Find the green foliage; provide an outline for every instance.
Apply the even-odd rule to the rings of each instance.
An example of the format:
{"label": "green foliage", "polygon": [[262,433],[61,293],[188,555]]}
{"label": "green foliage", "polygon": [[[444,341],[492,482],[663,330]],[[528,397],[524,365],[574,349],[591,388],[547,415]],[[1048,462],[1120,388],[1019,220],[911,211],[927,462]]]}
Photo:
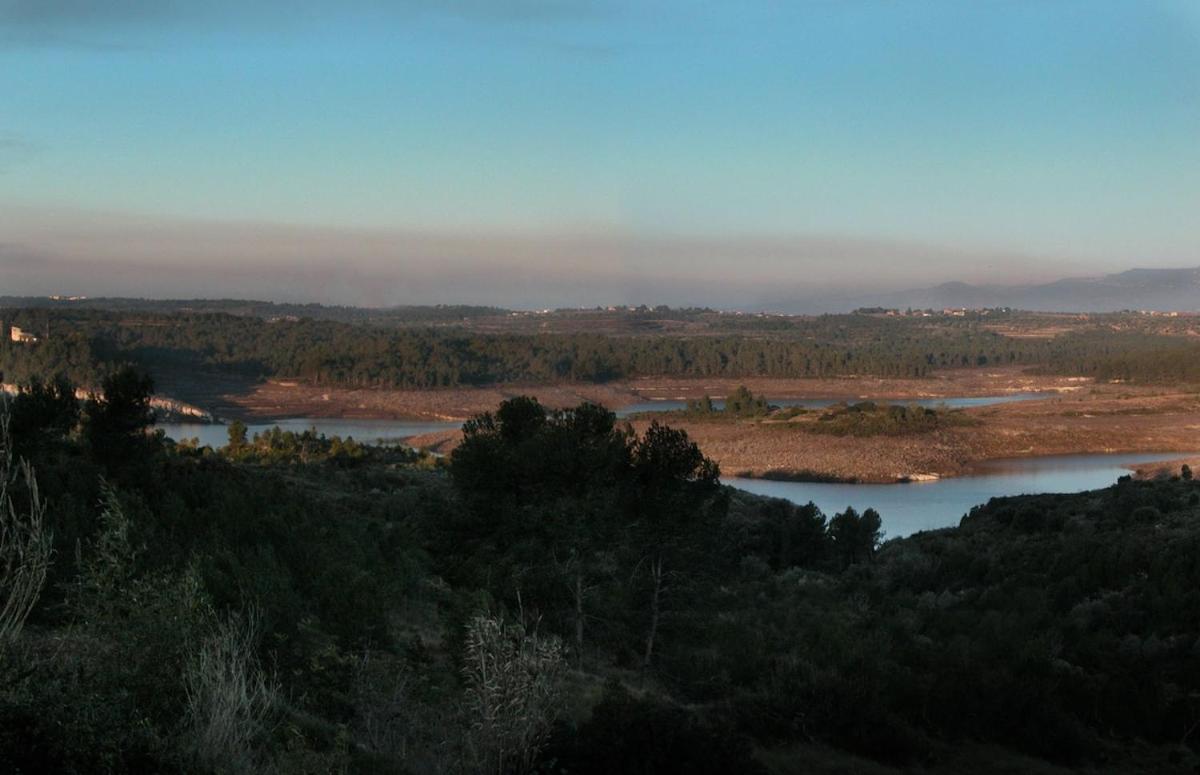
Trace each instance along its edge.
{"label": "green foliage", "polygon": [[678,705],[648,696],[636,697],[618,682],[610,682],[588,720],[576,730],[562,728],[552,743],[547,756],[563,771],[579,775],[605,775],[609,773],[649,773],[689,775],[724,775],[728,773],[758,774],[766,771],[753,757],[748,739],[720,721],[703,717]]}
{"label": "green foliage", "polygon": [[145,431],[155,422],[150,406],[150,398],[153,392],[153,382],[148,375],[126,366],[106,376],[101,383],[100,394],[89,399],[85,405],[83,431],[86,444],[96,456],[105,458],[115,463],[135,459],[147,449],[149,443]]}
{"label": "green foliage", "polygon": [[64,375],[60,374],[46,382],[36,376],[20,387],[20,392],[12,399],[9,407],[10,417],[10,430],[13,446],[23,448],[61,440],[74,430],[79,421],[80,413],[74,386]]}
{"label": "green foliage", "polygon": [[[77,572],[43,622],[55,626],[55,645],[35,648],[42,628],[26,632],[4,671],[0,695],[0,769],[15,767],[25,771],[197,771],[205,761],[224,770],[247,757],[328,762],[312,747],[324,745],[319,735],[292,746],[256,733],[249,749],[239,736],[261,717],[255,655],[246,638],[231,640],[216,610],[241,608],[253,600],[262,612],[262,645],[292,699],[286,714],[319,714],[345,725],[354,714],[350,692],[353,662],[346,650],[390,645],[387,620],[422,577],[423,558],[403,521],[413,485],[410,474],[387,469],[336,485],[339,469],[320,466],[321,475],[291,479],[269,467],[234,468],[216,457],[159,450],[135,460],[118,461],[123,485],[96,487],[98,466],[73,456],[91,453],[81,446],[66,457],[57,448],[38,449],[39,462],[50,474],[47,481],[81,486],[79,500],[55,490],[55,524],[79,509],[93,527],[79,531]],[[433,512],[437,488],[422,487],[423,511]]]}
{"label": "green foliage", "polygon": [[1090,367],[1085,367],[1085,372],[1100,380],[1151,383],[1200,383],[1200,345],[1184,340],[1164,338],[1145,342],[1143,347],[1120,352],[1098,359]]}
{"label": "green foliage", "polygon": [[[720,488],[717,469],[682,432],[657,424],[638,437],[600,406],[550,412],[531,400],[516,400],[472,421],[447,470],[426,470],[372,448],[351,468],[291,452],[276,465],[226,450],[218,454],[147,443],[132,459],[112,459],[71,431],[28,446],[61,558],[36,611],[0,657],[0,769],[25,772],[168,771],[434,772],[511,771],[755,772],[757,752],[796,752],[791,771],[808,770],[804,751],[837,749],[905,768],[970,769],[964,741],[983,758],[1008,748],[1086,769],[1114,770],[1114,761],[1196,763],[1200,686],[1195,645],[1200,637],[1200,495],[1193,481],[1131,481],[1089,494],[997,499],[972,511],[960,527],[880,543],[880,518],[873,510],[836,514]],[[505,624],[502,611],[529,611],[539,630]],[[260,626],[247,627],[236,611],[261,610]]]}
{"label": "green foliage", "polygon": [[[241,462],[256,462],[262,464],[303,464],[326,462],[346,466],[364,461],[368,455],[368,449],[350,437],[344,439],[336,435],[328,437],[312,428],[301,432],[285,431],[278,426],[254,435],[250,442],[246,441],[246,427],[237,420],[229,426],[229,444],[221,449],[221,453],[227,458]],[[412,460],[416,455],[408,450],[391,450],[387,457],[398,460]]]}
{"label": "green foliage", "polygon": [[55,648],[28,652],[23,668],[36,678],[4,698],[5,725],[25,738],[19,750],[0,745],[7,753],[8,763],[21,770],[77,772],[174,769],[179,764],[173,743],[185,703],[179,679],[190,647],[209,624],[211,611],[194,568],[171,574],[139,572],[130,520],[114,489],[106,487],[100,534],[78,569],[78,579],[69,596],[70,623]]}
{"label": "green foliage", "polygon": [[[739,541],[753,556],[766,562],[771,571],[780,572],[796,567],[813,568],[825,567],[831,553],[831,540],[827,533],[826,516],[812,503],[801,506],[784,499],[772,498],[755,501],[751,514],[739,517],[741,523],[735,529],[742,533]],[[735,509],[733,518],[738,519],[739,509]]]}
{"label": "green foliage", "polygon": [[587,403],[570,410],[548,412],[533,399],[519,397],[503,403],[495,414],[484,414],[465,423],[463,441],[453,454],[450,472],[467,509],[453,522],[439,526],[457,581],[486,586],[493,595],[515,607],[518,593],[543,605],[548,625],[569,638],[577,661],[583,657],[585,627],[598,630],[606,649],[631,650],[633,642],[643,640],[641,661],[648,663],[665,603],[661,594],[669,576],[682,577],[691,565],[673,563],[716,534],[705,526],[719,520],[723,504],[718,497],[717,468],[683,432],[653,423],[640,438],[617,426],[612,412]]}
{"label": "green foliage", "polygon": [[688,399],[683,411],[684,415],[690,417],[705,418],[718,415],[721,412],[715,406],[710,396],[707,394],[698,399]]}
{"label": "green foliage", "polygon": [[835,405],[818,418],[818,422],[804,425],[810,432],[828,435],[868,437],[881,435],[894,436],[925,433],[943,428],[979,424],[977,420],[959,410],[925,408],[917,405],[880,405],[870,401]]}
{"label": "green foliage", "polygon": [[707,644],[673,660],[680,666],[703,657],[696,673],[724,676],[725,682],[707,691],[735,702],[744,727],[767,739],[815,739],[897,764],[936,756],[937,740],[989,740],[1054,760],[1076,762],[1092,759],[1121,739],[1136,738],[1174,746],[1198,720],[1195,644],[1200,632],[1200,568],[1193,559],[1200,544],[1200,513],[1188,502],[1185,482],[1126,482],[1102,492],[998,499],[973,511],[960,528],[921,534],[883,545],[871,563],[860,563],[837,575],[790,570],[777,574],[744,571],[731,606],[735,616],[716,627]]}
{"label": "green foliage", "polygon": [[762,416],[768,413],[769,407],[765,398],[753,395],[749,389],[744,386],[738,386],[726,399],[724,408],[725,412],[737,417],[755,417]]}
{"label": "green foliage", "polygon": [[156,375],[219,371],[244,378],[293,377],[324,385],[425,388],[502,383],[599,382],[643,376],[720,377],[830,377],[848,375],[919,378],[939,369],[1021,365],[1100,378],[1152,381],[1200,381],[1195,345],[1182,337],[1140,330],[1131,322],[1080,324],[1074,332],[1053,338],[1004,336],[974,318],[933,320],[844,315],[789,319],[770,326],[771,336],[743,332],[744,324],[720,319],[701,335],[607,336],[593,333],[487,334],[456,328],[422,326],[386,327],[287,316],[264,318],[219,313],[109,312],[76,308],[10,311],[17,325],[52,323],[50,338],[25,347],[0,341],[0,370],[10,382],[61,372],[77,384],[96,387],[105,375],[130,362]]}
{"label": "green foliage", "polygon": [[834,516],[829,523],[829,534],[833,549],[843,567],[847,567],[856,563],[872,560],[881,541],[881,517],[874,509],[868,508],[860,515],[853,507],[848,507],[845,511]]}
{"label": "green foliage", "polygon": [[717,418],[733,419],[763,417],[767,415],[771,409],[765,398],[753,395],[749,389],[744,386],[740,386],[726,397],[723,407],[717,410],[710,397],[706,395],[699,399],[689,399],[682,413],[686,417],[698,419]]}
{"label": "green foliage", "polygon": [[228,439],[228,448],[231,453],[238,453],[247,445],[247,426],[240,420],[234,420],[229,426],[227,431]]}

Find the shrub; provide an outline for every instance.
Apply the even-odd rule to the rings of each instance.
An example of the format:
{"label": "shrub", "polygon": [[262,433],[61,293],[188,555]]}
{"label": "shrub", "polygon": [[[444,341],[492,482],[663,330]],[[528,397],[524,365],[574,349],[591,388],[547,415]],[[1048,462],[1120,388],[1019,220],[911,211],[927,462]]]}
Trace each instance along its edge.
{"label": "shrub", "polygon": [[762,774],[763,769],[752,757],[749,742],[727,724],[710,722],[679,706],[647,697],[635,697],[616,681],[608,683],[602,699],[593,710],[591,718],[574,733],[563,727],[548,751],[562,771],[586,775],[625,772],[701,775],[723,775],[727,773]]}
{"label": "shrub", "polygon": [[811,432],[828,435],[865,437],[882,435],[895,436],[924,433],[948,427],[978,425],[979,421],[959,410],[925,408],[917,405],[879,405],[869,401],[848,405],[844,404],[833,406],[814,423],[804,427]]}

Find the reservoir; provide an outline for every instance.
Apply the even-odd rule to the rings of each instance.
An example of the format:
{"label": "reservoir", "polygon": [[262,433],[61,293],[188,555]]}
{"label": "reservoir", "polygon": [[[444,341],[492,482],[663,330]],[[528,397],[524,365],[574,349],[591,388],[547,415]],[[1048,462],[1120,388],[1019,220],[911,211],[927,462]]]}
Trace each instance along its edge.
{"label": "reservoir", "polygon": [[[800,407],[810,409],[822,409],[841,402],[849,403],[870,400],[881,404],[916,405],[928,408],[944,407],[954,409],[967,408],[1047,398],[1059,395],[1056,393],[1022,392],[987,396],[908,399],[852,398],[766,398],[769,404],[782,407]],[[615,411],[619,418],[643,412],[661,412],[681,410],[686,407],[686,401],[681,399],[652,399],[624,406]],[[716,409],[724,409],[724,400],[714,399],[713,404]]]}
{"label": "reservoir", "polygon": [[[799,504],[813,502],[829,517],[851,505],[859,511],[874,507],[881,515],[886,538],[902,537],[919,531],[954,526],[972,508],[994,497],[1025,494],[1068,493],[1107,487],[1129,472],[1125,465],[1147,463],[1185,457],[1187,453],[1168,452],[1135,454],[1092,454],[1038,457],[986,462],[975,475],[901,484],[862,484],[794,482],[733,478],[724,478],[723,482],[753,493],[786,499]],[[302,432],[311,428],[327,436],[352,437],[361,443],[399,443],[408,437],[460,427],[460,422],[319,418],[292,418],[274,422],[247,424],[248,438],[277,426],[286,431]],[[226,445],[228,426],[217,424],[162,423],[157,426],[173,439],[197,438],[200,444],[217,448]],[[972,406],[1042,397],[1042,394],[1014,394],[990,397],[943,399],[925,405]],[[633,411],[660,411],[683,406],[683,401],[653,401],[624,408],[621,415]],[[817,399],[798,405],[818,407],[834,403]]]}
{"label": "reservoir", "polygon": [[978,474],[923,482],[884,484],[807,483],[733,478],[723,479],[724,483],[757,494],[786,499],[799,504],[815,503],[828,518],[850,506],[861,512],[867,508],[875,508],[881,515],[885,538],[903,537],[919,531],[955,526],[973,506],[983,504],[993,497],[1028,494],[1069,493],[1103,488],[1114,484],[1119,477],[1131,473],[1124,465],[1149,463],[1187,457],[1189,453],[1097,454],[1051,456],[992,461],[981,464]]}
{"label": "reservoir", "polygon": [[[312,429],[328,437],[339,436],[344,439],[350,436],[360,443],[377,444],[397,443],[408,437],[460,427],[461,422],[439,421],[325,418],[290,418],[271,422],[247,424],[247,438],[251,439],[257,433],[261,433],[277,426],[283,430],[299,433]],[[228,443],[228,424],[158,423],[155,427],[163,430],[169,438],[176,440],[197,438],[201,446],[207,445],[217,449]]]}

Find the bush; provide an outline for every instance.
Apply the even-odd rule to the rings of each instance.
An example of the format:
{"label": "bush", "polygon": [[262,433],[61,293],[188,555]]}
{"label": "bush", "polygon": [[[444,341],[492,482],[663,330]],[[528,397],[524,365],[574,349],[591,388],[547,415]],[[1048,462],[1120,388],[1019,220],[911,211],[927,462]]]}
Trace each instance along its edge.
{"label": "bush", "polygon": [[896,436],[929,432],[948,427],[978,425],[979,421],[959,410],[925,408],[917,405],[878,405],[873,402],[866,401],[848,405],[844,404],[833,406],[815,422],[804,427],[811,432],[828,435],[866,437],[883,435]]}
{"label": "bush", "polygon": [[566,727],[560,727],[544,758],[564,772],[574,775],[606,775],[610,773],[641,773],[645,775],[723,775],[733,773],[753,774],[766,772],[752,757],[750,743],[729,725],[705,720],[681,707],[647,697],[635,697],[615,680],[607,685],[603,697],[593,710],[591,718],[574,732]]}

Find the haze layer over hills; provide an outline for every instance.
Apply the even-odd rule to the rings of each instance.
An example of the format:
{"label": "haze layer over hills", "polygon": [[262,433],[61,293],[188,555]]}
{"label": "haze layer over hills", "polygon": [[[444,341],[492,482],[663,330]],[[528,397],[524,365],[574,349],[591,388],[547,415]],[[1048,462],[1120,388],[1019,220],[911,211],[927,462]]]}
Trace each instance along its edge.
{"label": "haze layer over hills", "polygon": [[904,309],[1006,307],[1039,311],[1106,312],[1123,310],[1200,311],[1200,268],[1175,269],[1133,269],[1120,273],[1088,278],[1067,278],[1043,284],[1015,285],[973,285],[961,282],[949,282],[932,287],[859,296],[804,298],[782,306],[781,312],[804,313],[841,312],[860,307],[875,306]]}
{"label": "haze layer over hills", "polygon": [[[1097,277],[1066,278],[1042,284],[1008,285],[975,285],[954,280],[933,287],[865,294],[818,294],[802,290],[785,299],[775,299],[740,307],[746,311],[763,311],[802,314],[842,313],[869,306],[900,309],[991,308],[1003,307],[1044,312],[1108,312],[1138,310],[1200,312],[1200,268],[1135,269]],[[159,300],[99,297],[1,296],[0,305],[15,307],[55,306],[98,309],[173,312],[223,312],[264,317],[291,316],[341,320],[345,322],[380,322],[381,315],[389,322],[415,322],[433,317],[450,321],[486,315],[504,314],[507,310],[501,306],[438,305],[434,307],[399,306],[378,308],[285,303],[274,300],[252,301],[228,299]],[[602,307],[615,302],[611,299],[597,298],[594,303]],[[545,308],[563,307],[552,299],[546,299]]]}

